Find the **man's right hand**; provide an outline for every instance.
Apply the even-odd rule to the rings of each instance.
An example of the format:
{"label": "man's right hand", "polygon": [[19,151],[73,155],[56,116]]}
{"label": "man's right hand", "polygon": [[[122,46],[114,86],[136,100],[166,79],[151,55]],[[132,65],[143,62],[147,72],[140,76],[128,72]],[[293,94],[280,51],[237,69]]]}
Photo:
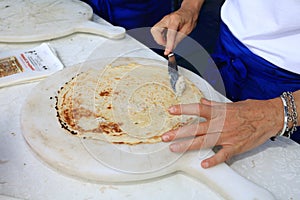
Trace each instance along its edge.
{"label": "man's right hand", "polygon": [[197,23],[198,18],[200,10],[204,0],[197,0],[199,1],[191,0],[185,0],[182,4],[180,9],[166,16],[160,21],[152,27],[151,32],[155,41],[159,44],[166,47],[165,48],[164,54],[167,55],[176,47],[178,43],[194,29]]}

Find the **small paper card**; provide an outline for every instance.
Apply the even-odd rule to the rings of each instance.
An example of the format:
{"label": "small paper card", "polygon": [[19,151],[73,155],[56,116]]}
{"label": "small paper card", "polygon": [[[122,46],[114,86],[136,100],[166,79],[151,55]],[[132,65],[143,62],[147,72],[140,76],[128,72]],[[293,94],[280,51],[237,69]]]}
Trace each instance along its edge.
{"label": "small paper card", "polygon": [[30,82],[40,80],[60,70],[64,67],[62,63],[57,56],[54,50],[46,43],[42,43],[41,45],[29,50],[17,51],[0,53],[0,87],[2,87]]}

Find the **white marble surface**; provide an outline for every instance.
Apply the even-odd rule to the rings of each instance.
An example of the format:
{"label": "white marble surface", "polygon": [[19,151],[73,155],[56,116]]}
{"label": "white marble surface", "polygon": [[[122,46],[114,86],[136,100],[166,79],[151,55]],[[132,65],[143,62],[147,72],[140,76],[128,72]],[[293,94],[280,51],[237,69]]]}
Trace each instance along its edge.
{"label": "white marble surface", "polygon": [[[64,175],[50,167],[35,155],[26,143],[22,135],[20,124],[20,116],[22,105],[30,92],[37,83],[32,83],[23,85],[0,89],[0,199],[98,199],[218,199],[223,199],[212,191],[204,184],[197,180],[181,174],[175,174],[150,181],[142,182],[135,184],[107,184],[91,183]],[[269,141],[257,149],[235,157],[228,164],[238,173],[262,187],[270,191],[278,199],[297,199],[300,195],[299,187],[300,183],[300,149],[299,145],[285,138],[280,138],[274,142]],[[89,58],[97,56],[102,57],[124,55],[162,59],[139,43],[127,36],[124,40],[110,41],[98,36],[86,34],[74,34],[63,38],[47,41],[51,46],[56,49],[59,56],[66,67],[82,62]],[[0,51],[33,47],[40,43],[10,44],[0,43]],[[107,51],[108,47],[113,47],[116,51]]]}

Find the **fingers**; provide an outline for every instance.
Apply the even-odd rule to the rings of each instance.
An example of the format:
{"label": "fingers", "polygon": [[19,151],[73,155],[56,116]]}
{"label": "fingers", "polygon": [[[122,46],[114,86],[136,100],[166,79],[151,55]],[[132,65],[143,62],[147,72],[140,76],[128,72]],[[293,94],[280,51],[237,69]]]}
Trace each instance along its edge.
{"label": "fingers", "polygon": [[151,28],[151,33],[155,41],[160,45],[165,46],[164,56],[165,55],[167,55],[172,52],[178,43],[184,38],[184,34],[177,34],[180,29],[180,21],[177,15],[171,14],[166,16],[160,21]]}
{"label": "fingers", "polygon": [[215,155],[209,158],[205,159],[201,162],[201,166],[204,168],[209,168],[217,165],[228,160],[229,159],[234,155],[234,150],[233,148],[229,148],[223,147],[222,149],[218,151]]}
{"label": "fingers", "polygon": [[[164,54],[167,55],[171,52],[172,52],[174,48],[174,44],[176,36],[176,31],[178,27],[175,26],[171,24],[170,26],[170,17],[171,16],[167,15],[160,21],[151,28],[151,33],[155,41],[160,45],[165,46],[165,50]],[[173,29],[173,31],[171,30],[169,29]]]}
{"label": "fingers", "polygon": [[206,118],[206,121],[200,123],[182,127],[176,130],[169,131],[162,136],[162,140],[165,142],[169,142],[176,139],[190,138],[191,139],[179,140],[175,142],[170,145],[170,150],[173,152],[183,152],[189,150],[193,150],[212,147],[218,145],[222,146],[221,150],[213,156],[207,159],[203,160],[201,164],[203,168],[208,168],[214,166],[227,160],[236,153],[237,145],[233,146],[230,142],[227,136],[236,135],[234,134],[222,134],[222,138],[220,133],[224,133],[224,125],[226,106],[228,104],[222,103],[214,102],[203,98],[200,103],[188,104],[176,105],[169,108],[169,114],[179,115],[183,114],[190,115],[195,115],[200,116]]}
{"label": "fingers", "polygon": [[202,135],[192,139],[173,143],[170,146],[170,150],[173,152],[184,152],[190,150],[195,150],[199,149],[212,147],[216,145],[220,135],[220,133],[214,133],[210,134]]}
{"label": "fingers", "polygon": [[198,137],[192,140],[188,140],[181,142],[174,143],[169,146],[170,150],[173,152],[179,153],[180,152],[184,152],[190,150],[194,150],[203,148],[207,148],[204,145],[204,138],[206,137]]}
{"label": "fingers", "polygon": [[177,115],[195,115],[207,118],[211,118],[212,114],[212,107],[209,105],[202,104],[196,103],[192,103],[194,104],[184,104],[171,106],[168,110],[170,114]]}
{"label": "fingers", "polygon": [[[164,56],[165,55],[167,55],[171,53],[179,42],[181,41],[183,37],[179,35],[183,35],[182,34],[178,34],[177,29],[172,29],[169,27],[167,28],[166,26],[160,27],[156,27],[156,26],[151,28],[151,33],[155,41],[160,45],[165,46]],[[157,26],[163,26],[159,24],[158,24]]]}
{"label": "fingers", "polygon": [[[166,46],[166,35],[165,37],[167,29],[163,26],[158,23],[158,24],[151,28],[151,33],[154,39],[159,45]],[[163,27],[160,27],[161,26]]]}
{"label": "fingers", "polygon": [[167,33],[166,48],[164,54],[165,55],[167,55],[172,52],[175,48],[187,35],[184,34],[180,32],[173,30],[169,29]]}
{"label": "fingers", "polygon": [[172,52],[175,47],[175,43],[177,35],[178,31],[177,33],[178,25],[176,24],[170,24],[168,28],[167,34],[166,37],[166,46],[164,54],[167,55],[171,52]]}
{"label": "fingers", "polygon": [[[195,150],[209,148],[217,145],[218,137],[219,139],[220,134],[208,134],[206,135],[197,137],[191,140],[188,140],[181,142],[171,144],[169,148],[173,152],[179,153],[191,150]],[[234,148],[230,147],[222,147],[222,149],[218,151],[215,155],[209,158],[205,159],[201,162],[201,166],[204,168],[209,168],[215,166],[228,160],[235,154]]]}
{"label": "fingers", "polygon": [[205,122],[201,122],[203,123],[191,124],[193,125],[184,126],[175,130],[173,130],[169,131],[162,135],[162,139],[164,142],[168,142],[173,140],[182,138],[191,137],[202,135],[206,133],[207,129],[207,123]]}
{"label": "fingers", "polygon": [[166,44],[165,48],[164,55],[166,55],[170,54],[173,50],[175,45],[176,35],[177,35],[176,32],[177,31],[169,30],[167,32],[167,37]]}

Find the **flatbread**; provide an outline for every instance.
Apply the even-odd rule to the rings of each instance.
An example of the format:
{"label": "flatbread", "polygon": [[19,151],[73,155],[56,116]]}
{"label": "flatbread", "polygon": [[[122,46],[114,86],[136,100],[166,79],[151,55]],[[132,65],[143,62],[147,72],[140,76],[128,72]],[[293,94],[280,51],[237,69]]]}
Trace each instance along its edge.
{"label": "flatbread", "polygon": [[58,119],[63,128],[68,132],[79,137],[87,139],[96,139],[106,141],[111,143],[126,144],[153,143],[160,142],[162,134],[169,130],[177,128],[185,124],[192,123],[199,118],[192,116],[178,116],[170,115],[167,110],[171,105],[178,104],[199,102],[203,95],[195,85],[186,78],[186,88],[181,97],[176,97],[170,85],[167,68],[156,66],[147,66],[135,63],[130,63],[117,66],[112,66],[108,65],[105,69],[99,70],[92,68],[79,74],[60,88],[56,97],[57,102],[56,105]]}

